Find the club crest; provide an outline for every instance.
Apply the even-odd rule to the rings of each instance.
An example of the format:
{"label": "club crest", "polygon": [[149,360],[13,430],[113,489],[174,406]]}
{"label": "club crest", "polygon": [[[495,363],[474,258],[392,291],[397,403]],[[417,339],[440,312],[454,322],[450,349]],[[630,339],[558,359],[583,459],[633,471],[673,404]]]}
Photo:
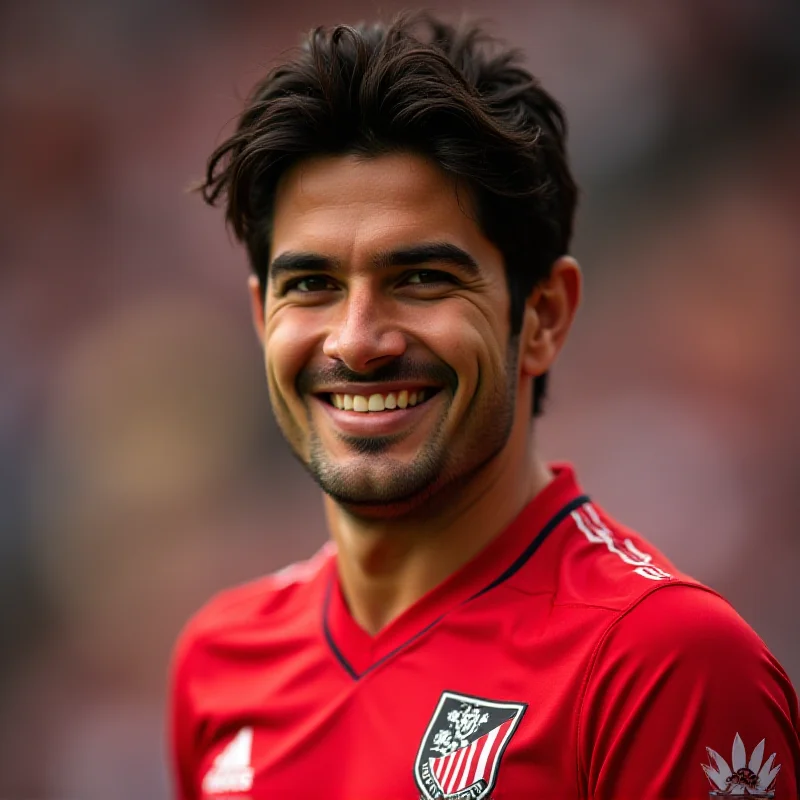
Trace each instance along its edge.
{"label": "club crest", "polygon": [[525,703],[500,702],[444,691],[428,726],[417,754],[414,770],[415,780],[421,793],[420,800],[485,800],[495,785],[501,758],[527,707]]}

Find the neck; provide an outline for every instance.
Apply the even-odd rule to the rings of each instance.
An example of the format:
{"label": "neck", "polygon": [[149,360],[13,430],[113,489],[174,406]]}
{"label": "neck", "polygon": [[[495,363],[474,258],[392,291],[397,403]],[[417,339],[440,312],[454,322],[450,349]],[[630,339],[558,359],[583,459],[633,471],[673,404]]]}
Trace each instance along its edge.
{"label": "neck", "polygon": [[438,492],[417,511],[393,519],[371,519],[357,516],[326,497],[326,511],[332,536],[337,546],[339,575],[344,595],[354,619],[367,632],[374,635],[474,557],[505,529],[538,492],[552,479],[552,475],[526,439],[515,448],[508,446],[463,485]]}

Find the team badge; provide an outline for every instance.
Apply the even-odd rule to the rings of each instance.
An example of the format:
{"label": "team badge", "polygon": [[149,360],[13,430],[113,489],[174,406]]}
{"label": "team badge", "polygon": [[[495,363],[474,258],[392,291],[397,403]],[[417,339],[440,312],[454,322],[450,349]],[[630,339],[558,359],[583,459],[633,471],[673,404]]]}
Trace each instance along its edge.
{"label": "team badge", "polygon": [[766,761],[762,763],[765,747],[765,739],[758,743],[748,759],[744,743],[737,732],[734,740],[730,765],[719,753],[706,747],[710,763],[702,765],[705,773],[715,790],[709,793],[709,798],[737,796],[756,798],[775,798],[774,788],[775,781],[781,765],[773,766],[776,754],[772,754]]}
{"label": "team badge", "polygon": [[527,707],[525,703],[500,702],[443,691],[417,754],[414,770],[415,780],[421,793],[420,800],[485,800],[495,785],[501,758]]}

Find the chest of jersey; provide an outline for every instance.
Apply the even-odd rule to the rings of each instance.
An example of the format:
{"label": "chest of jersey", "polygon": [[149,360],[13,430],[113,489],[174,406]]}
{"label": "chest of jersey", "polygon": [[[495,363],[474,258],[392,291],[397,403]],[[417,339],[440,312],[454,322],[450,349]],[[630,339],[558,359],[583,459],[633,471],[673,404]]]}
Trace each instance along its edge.
{"label": "chest of jersey", "polygon": [[299,643],[294,657],[275,657],[268,643],[218,654],[229,661],[225,669],[210,670],[208,674],[225,675],[224,685],[205,687],[204,734],[197,778],[203,800],[260,800],[264,798],[325,798],[329,800],[448,800],[514,800],[526,796],[579,797],[575,740],[581,687],[589,657],[590,629],[603,620],[603,612],[575,619],[551,607],[549,598],[516,597],[509,589],[500,618],[491,605],[477,600],[466,613],[454,612],[357,674],[334,643],[321,636],[317,647]]}

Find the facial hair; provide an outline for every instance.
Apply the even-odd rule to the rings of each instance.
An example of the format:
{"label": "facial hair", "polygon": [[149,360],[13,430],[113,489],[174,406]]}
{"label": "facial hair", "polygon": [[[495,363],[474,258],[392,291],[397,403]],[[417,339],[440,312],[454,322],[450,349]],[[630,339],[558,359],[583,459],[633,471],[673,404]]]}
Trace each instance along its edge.
{"label": "facial hair", "polygon": [[[293,445],[295,454],[320,488],[335,501],[356,514],[378,507],[397,508],[399,514],[418,507],[445,488],[465,482],[496,456],[508,442],[514,420],[517,377],[517,342],[513,336],[508,349],[505,381],[483,396],[479,395],[481,383],[457,428],[448,437],[446,405],[429,437],[411,462],[401,462],[390,455],[391,447],[404,438],[404,434],[368,437],[338,436],[358,458],[352,463],[341,465],[332,460],[312,422],[310,407],[307,412],[310,435],[309,457],[305,461]],[[340,363],[321,371],[300,373],[296,382],[300,397],[308,396],[315,385],[391,381],[412,383],[422,379],[454,394],[458,386],[457,374],[445,364],[426,364],[399,359],[367,375],[352,373]],[[462,443],[458,437],[471,437],[471,441]]]}

